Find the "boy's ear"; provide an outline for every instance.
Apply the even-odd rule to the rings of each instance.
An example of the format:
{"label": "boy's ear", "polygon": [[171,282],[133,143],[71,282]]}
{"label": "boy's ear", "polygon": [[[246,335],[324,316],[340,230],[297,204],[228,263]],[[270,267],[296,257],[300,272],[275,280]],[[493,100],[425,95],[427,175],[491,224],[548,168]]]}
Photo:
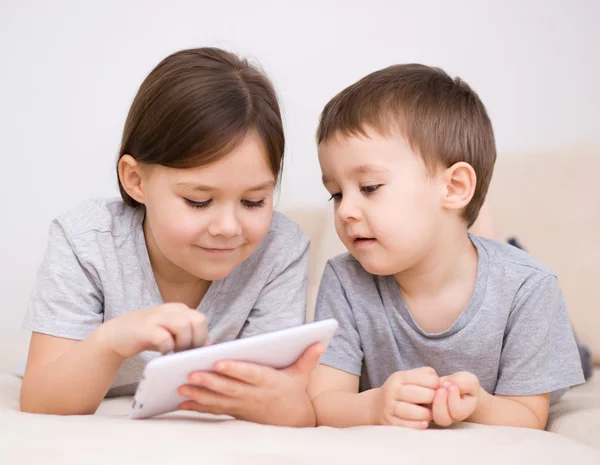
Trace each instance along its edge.
{"label": "boy's ear", "polygon": [[445,170],[444,175],[444,179],[446,190],[446,194],[443,200],[443,207],[450,210],[462,210],[468,205],[474,195],[476,184],[476,174],[472,166],[465,162],[458,162]]}
{"label": "boy's ear", "polygon": [[120,182],[127,194],[136,201],[141,204],[145,204],[145,199],[143,181],[143,166],[134,158],[130,155],[126,154],[119,159],[118,166],[118,173]]}

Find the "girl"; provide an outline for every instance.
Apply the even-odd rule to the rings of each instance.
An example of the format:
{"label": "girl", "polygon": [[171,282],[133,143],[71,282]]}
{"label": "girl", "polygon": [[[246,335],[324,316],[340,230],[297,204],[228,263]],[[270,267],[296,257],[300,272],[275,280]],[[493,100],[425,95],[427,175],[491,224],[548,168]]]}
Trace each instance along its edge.
{"label": "girl", "polygon": [[[93,414],[106,395],[132,395],[146,362],[161,353],[202,346],[210,341],[221,342],[301,324],[304,320],[309,242],[295,223],[273,210],[273,194],[283,166],[284,137],[278,101],[271,83],[257,68],[227,52],[213,48],[183,50],[164,59],[142,83],[126,120],[117,167],[121,200],[91,200],[52,222],[46,253],[27,310],[24,326],[33,332],[21,392],[22,411],[59,414]],[[312,347],[290,368],[280,371],[256,365],[228,362],[217,364],[216,373],[191,373],[189,385],[180,387],[180,393],[189,398],[180,408],[232,415],[243,419],[271,424],[314,425],[314,415],[305,391],[309,374],[317,363],[322,347]]]}

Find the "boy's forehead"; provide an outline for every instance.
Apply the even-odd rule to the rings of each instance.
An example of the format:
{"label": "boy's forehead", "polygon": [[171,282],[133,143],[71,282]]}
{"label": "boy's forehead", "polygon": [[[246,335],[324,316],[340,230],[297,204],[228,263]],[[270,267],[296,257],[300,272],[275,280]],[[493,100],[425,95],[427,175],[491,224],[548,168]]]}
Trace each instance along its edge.
{"label": "boy's forehead", "polygon": [[392,173],[399,169],[406,169],[407,160],[416,157],[409,145],[404,138],[396,135],[389,135],[371,134],[367,137],[357,136],[338,137],[319,145],[319,155],[324,184],[330,182],[337,178],[350,178],[368,174],[374,174],[383,175]]}

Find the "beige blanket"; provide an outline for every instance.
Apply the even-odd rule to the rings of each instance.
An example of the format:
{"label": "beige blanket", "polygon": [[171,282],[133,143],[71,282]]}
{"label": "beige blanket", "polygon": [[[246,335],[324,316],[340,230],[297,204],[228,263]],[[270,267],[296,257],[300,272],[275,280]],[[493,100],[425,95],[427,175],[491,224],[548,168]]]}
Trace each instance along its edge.
{"label": "beige blanket", "polygon": [[549,428],[557,433],[505,427],[493,427],[465,424],[447,430],[433,429],[424,432],[392,427],[365,427],[345,429],[320,428],[297,429],[263,426],[229,419],[185,413],[176,413],[149,420],[132,420],[127,417],[132,398],[111,399],[104,402],[95,416],[65,417],[25,414],[18,411],[19,379],[11,375],[0,375],[0,464],[128,464],[161,465],[182,463],[205,464],[241,463],[266,465],[271,464],[394,464],[399,463],[447,465],[458,464],[600,464],[600,372],[593,383],[573,390],[553,410]]}

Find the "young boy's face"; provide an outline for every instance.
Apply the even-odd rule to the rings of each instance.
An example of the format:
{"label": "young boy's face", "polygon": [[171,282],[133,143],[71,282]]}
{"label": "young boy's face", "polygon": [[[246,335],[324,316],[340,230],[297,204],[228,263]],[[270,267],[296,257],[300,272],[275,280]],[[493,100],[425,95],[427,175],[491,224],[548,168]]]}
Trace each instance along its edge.
{"label": "young boy's face", "polygon": [[350,252],[368,272],[378,275],[390,275],[412,269],[422,261],[431,247],[435,247],[436,234],[442,226],[442,202],[445,191],[442,176],[429,174],[422,158],[413,152],[405,139],[399,136],[383,136],[369,129],[366,137],[348,137],[340,136],[319,145],[319,159],[325,186],[333,198],[337,233]]}

